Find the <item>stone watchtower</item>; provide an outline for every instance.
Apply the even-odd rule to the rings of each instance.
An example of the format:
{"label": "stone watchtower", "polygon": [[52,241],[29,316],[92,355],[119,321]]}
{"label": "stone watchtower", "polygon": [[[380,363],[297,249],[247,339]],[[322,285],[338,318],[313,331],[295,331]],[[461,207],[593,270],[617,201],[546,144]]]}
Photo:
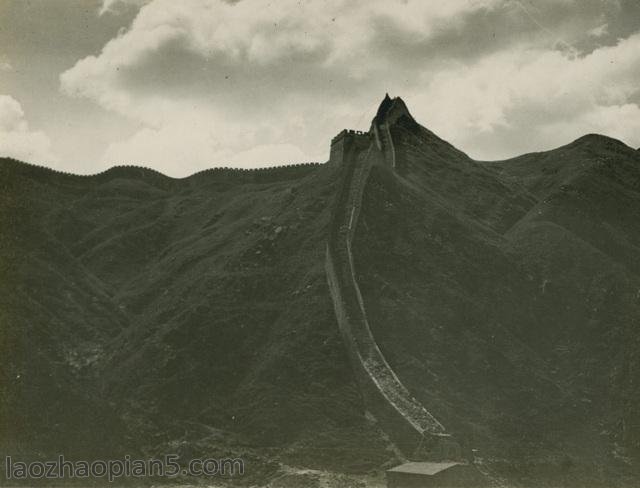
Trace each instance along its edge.
{"label": "stone watchtower", "polygon": [[344,129],[333,138],[331,142],[330,157],[329,161],[331,165],[339,165],[343,163],[348,155],[352,154],[354,150],[359,150],[366,149],[370,141],[370,136],[367,132]]}

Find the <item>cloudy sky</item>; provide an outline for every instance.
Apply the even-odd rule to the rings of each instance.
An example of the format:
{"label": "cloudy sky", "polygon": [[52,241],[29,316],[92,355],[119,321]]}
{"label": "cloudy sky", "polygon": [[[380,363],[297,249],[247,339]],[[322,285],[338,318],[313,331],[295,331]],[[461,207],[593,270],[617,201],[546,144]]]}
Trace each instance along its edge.
{"label": "cloudy sky", "polygon": [[501,159],[525,152],[553,148],[592,131],[613,136],[634,147],[640,146],[640,1],[634,0],[71,0],[0,0],[0,154],[79,173],[94,173],[115,164],[141,164],[176,177],[214,166],[260,166],[327,159],[330,138],[344,127],[366,129],[384,92],[402,96],[417,120],[476,159]]}

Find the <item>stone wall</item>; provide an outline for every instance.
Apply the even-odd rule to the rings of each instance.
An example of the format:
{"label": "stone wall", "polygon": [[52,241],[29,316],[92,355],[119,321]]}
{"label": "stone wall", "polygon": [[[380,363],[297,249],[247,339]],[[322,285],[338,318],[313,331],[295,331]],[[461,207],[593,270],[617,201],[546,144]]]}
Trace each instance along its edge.
{"label": "stone wall", "polygon": [[366,147],[368,145],[370,136],[365,132],[345,129],[337,135],[331,140],[330,158],[329,162],[333,165],[338,165],[343,163],[347,154],[355,147],[362,148]]}
{"label": "stone wall", "polygon": [[333,302],[337,321],[355,373],[358,379],[366,408],[374,415],[381,427],[407,457],[413,459],[440,457],[439,449],[443,440],[450,441],[450,437],[439,422],[409,393],[384,358],[371,332],[366,314],[365,305],[356,279],[351,244],[356,229],[364,191],[371,166],[375,164],[384,164],[385,156],[383,151],[378,150],[376,142],[372,137],[362,138],[363,134],[351,133],[344,131],[334,139],[332,164],[341,163],[338,174],[341,179],[332,216],[325,263],[327,279]]}

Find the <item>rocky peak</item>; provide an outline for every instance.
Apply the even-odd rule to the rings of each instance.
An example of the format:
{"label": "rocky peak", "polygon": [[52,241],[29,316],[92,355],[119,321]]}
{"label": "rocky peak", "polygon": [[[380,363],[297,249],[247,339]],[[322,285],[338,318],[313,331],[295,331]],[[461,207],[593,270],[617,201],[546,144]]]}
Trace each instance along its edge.
{"label": "rocky peak", "polygon": [[388,92],[380,104],[375,116],[372,121],[372,125],[375,124],[379,125],[385,123],[392,124],[403,116],[407,116],[412,120],[414,120],[409,111],[404,101],[399,97],[390,98]]}

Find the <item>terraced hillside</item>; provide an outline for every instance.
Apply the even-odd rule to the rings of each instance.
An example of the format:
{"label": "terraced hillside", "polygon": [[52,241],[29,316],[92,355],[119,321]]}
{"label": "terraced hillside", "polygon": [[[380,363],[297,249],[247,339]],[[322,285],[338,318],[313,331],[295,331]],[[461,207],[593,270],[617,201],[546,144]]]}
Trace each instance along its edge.
{"label": "terraced hillside", "polygon": [[[0,163],[0,355],[0,439],[3,451],[25,458],[49,457],[60,452],[83,457],[174,452],[189,457],[244,455],[249,467],[241,484],[276,482],[289,468],[329,470],[356,479],[398,463],[400,455],[383,420],[372,417],[339,328],[324,268],[331,218],[341,211],[349,221],[348,205],[337,198],[348,174],[341,165],[329,164],[255,171],[211,170],[178,181],[149,170],[119,167],[92,177],[65,175],[4,158]],[[603,136],[587,136],[556,150],[499,162],[477,162],[407,117],[397,116],[380,132],[381,153],[369,161],[354,226],[349,231],[353,268],[373,339],[388,365],[407,390],[478,461],[514,486],[636,486],[640,432],[639,392],[640,246],[640,153]],[[294,483],[315,486],[317,474],[307,472]]]}

